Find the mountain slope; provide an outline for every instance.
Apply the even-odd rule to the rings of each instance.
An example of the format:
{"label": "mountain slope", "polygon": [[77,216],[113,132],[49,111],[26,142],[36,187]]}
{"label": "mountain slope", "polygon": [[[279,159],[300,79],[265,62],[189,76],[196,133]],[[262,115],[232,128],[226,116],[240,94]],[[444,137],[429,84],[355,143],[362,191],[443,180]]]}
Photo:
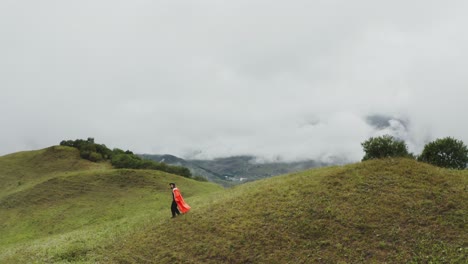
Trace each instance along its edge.
{"label": "mountain slope", "polygon": [[[11,161],[11,156],[0,157],[0,164],[9,164],[8,177],[0,176],[14,183],[13,166],[18,171],[18,175],[29,174],[29,180],[0,197],[0,263],[466,263],[468,250],[466,226],[468,219],[468,172],[447,170],[406,159],[375,160],[345,166],[327,167],[251,182],[225,190],[212,183],[204,183],[156,171],[128,170],[114,170],[102,164],[86,164],[75,167],[69,165],[82,162],[70,158],[70,163],[57,158],[58,165],[51,159],[42,165],[53,169],[51,174],[28,165],[29,158],[16,158],[16,163]],[[171,220],[169,208],[171,198],[166,183],[176,181],[192,210],[188,214]],[[47,159],[70,149],[53,148],[32,153],[39,159]]]}
{"label": "mountain slope", "polygon": [[243,182],[261,179],[283,174],[295,172],[317,167],[321,167],[329,165],[325,163],[311,160],[294,162],[273,162],[259,163],[254,156],[236,156],[224,158],[219,158],[212,160],[186,160],[170,155],[153,155],[145,154],[140,156],[143,158],[166,163],[172,165],[183,166],[189,168],[193,175],[199,175],[224,186],[231,186]]}
{"label": "mountain slope", "polygon": [[112,167],[107,163],[94,163],[80,158],[78,150],[70,147],[55,146],[40,150],[20,152],[7,155],[0,157],[0,180],[2,184],[0,186],[0,198],[13,192],[27,188],[35,184],[53,177],[58,174],[63,173],[85,170],[104,170]]}
{"label": "mountain slope", "polygon": [[341,167],[331,167],[283,176],[241,185],[216,196],[211,204],[191,213],[186,220],[160,223],[115,243],[112,247],[104,249],[102,254],[112,256],[112,261],[123,263],[338,263],[467,263],[468,236],[466,231],[467,213],[467,171],[453,171],[441,169],[406,159],[372,161]]}
{"label": "mountain slope", "polygon": [[[140,228],[145,225],[157,223],[170,217],[171,194],[168,186],[168,182],[176,182],[182,190],[187,202],[195,208],[201,204],[200,197],[223,189],[212,183],[203,183],[182,177],[152,170],[112,169],[107,163],[97,164],[82,160],[73,148],[63,147],[52,147],[43,150],[21,153],[0,157],[0,180],[8,185],[2,185],[0,200],[0,263],[17,263],[74,262],[79,261],[84,253],[87,261],[93,262],[92,252],[98,248],[119,239],[122,235]],[[14,184],[21,179],[22,184]]]}
{"label": "mountain slope", "polygon": [[168,164],[168,165],[181,166],[188,168],[194,176],[201,176],[212,182],[214,182],[223,186],[228,187],[233,184],[225,180],[224,176],[218,173],[202,167],[195,163],[190,160],[185,160],[181,158],[171,155],[165,154],[167,155],[161,155],[143,154],[139,156],[145,159]]}

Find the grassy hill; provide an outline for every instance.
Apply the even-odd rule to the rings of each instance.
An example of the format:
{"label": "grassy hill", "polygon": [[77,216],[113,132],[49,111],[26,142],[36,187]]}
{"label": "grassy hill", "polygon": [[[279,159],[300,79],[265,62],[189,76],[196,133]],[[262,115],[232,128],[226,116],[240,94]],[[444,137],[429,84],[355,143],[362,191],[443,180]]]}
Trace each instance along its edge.
{"label": "grassy hill", "polygon": [[18,153],[0,157],[0,254],[0,263],[17,263],[78,262],[82,260],[94,262],[93,252],[105,245],[114,243],[123,234],[130,233],[143,226],[150,225],[169,218],[170,214],[169,206],[172,198],[168,186],[168,182],[176,182],[191,205],[195,208],[200,204],[198,196],[207,195],[211,192],[223,189],[212,183],[202,183],[182,177],[152,170],[112,169],[108,163],[94,163],[81,159],[77,150],[73,148],[56,146],[42,150]]}
{"label": "grassy hill", "polygon": [[78,150],[71,148],[59,147],[58,146],[35,151],[28,151],[16,153],[0,157],[0,179],[2,184],[0,186],[0,198],[13,192],[28,188],[38,183],[54,177],[58,174],[86,170],[101,170],[110,168],[109,163],[93,163],[80,158]]}
{"label": "grassy hill", "polygon": [[104,252],[114,252],[112,261],[124,263],[149,263],[157,259],[161,263],[373,263],[467,263],[468,232],[465,225],[468,219],[467,196],[468,173],[441,169],[406,159],[372,161],[340,167],[328,167],[259,181],[236,187],[218,196],[209,207],[194,211],[187,220],[155,225],[139,233],[133,233]]}
{"label": "grassy hill", "polygon": [[[447,170],[406,159],[389,159],[372,161],[349,165],[316,169],[248,183],[225,190],[211,183],[203,183],[168,174],[151,171],[114,170],[103,164],[87,164],[67,171],[55,164],[53,175],[41,174],[35,178],[32,165],[29,179],[33,179],[34,184],[28,181],[16,188],[10,187],[16,183],[11,173],[5,177],[10,182],[5,195],[0,192],[0,263],[96,263],[361,263],[467,263],[468,239],[466,224],[468,220],[468,172]],[[168,210],[170,199],[167,188],[168,181],[176,181],[193,209],[189,214],[170,220]],[[0,178],[3,182],[5,160],[23,160],[17,156],[0,157]],[[54,148],[59,152],[72,150]],[[16,169],[22,171],[19,162]]]}

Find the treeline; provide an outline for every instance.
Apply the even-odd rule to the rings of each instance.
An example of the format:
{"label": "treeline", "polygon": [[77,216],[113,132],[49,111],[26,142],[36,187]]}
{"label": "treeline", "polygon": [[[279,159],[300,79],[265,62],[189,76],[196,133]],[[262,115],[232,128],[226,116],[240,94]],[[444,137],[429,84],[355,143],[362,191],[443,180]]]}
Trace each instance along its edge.
{"label": "treeline", "polygon": [[190,178],[192,177],[190,170],[184,167],[167,165],[167,164],[149,160],[144,160],[136,155],[131,150],[124,151],[118,148],[110,149],[105,145],[95,143],[94,138],[89,138],[86,140],[81,139],[73,140],[64,140],[59,144],[62,146],[67,146],[77,148],[80,152],[80,156],[85,159],[95,162],[109,160],[114,168],[143,169],[157,170]]}
{"label": "treeline", "polygon": [[365,153],[365,155],[361,161],[391,157],[403,157],[412,158],[422,162],[428,163],[436,166],[454,169],[466,169],[468,162],[468,148],[463,141],[450,137],[443,138],[435,140],[426,144],[421,154],[419,156],[409,152],[405,142],[389,135],[386,135],[378,137],[372,137],[361,144]]}

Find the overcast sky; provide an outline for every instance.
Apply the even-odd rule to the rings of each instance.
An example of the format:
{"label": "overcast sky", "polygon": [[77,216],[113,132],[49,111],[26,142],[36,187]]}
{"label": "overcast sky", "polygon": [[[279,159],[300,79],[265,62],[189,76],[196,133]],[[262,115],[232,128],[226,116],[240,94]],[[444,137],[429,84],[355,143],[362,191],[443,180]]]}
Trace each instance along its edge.
{"label": "overcast sky", "polygon": [[[96,142],[140,153],[167,153],[187,158],[208,158],[247,154],[257,155],[267,160],[328,159],[333,156],[344,157],[352,161],[360,160],[363,155],[360,143],[371,136],[389,133],[406,140],[411,151],[419,153],[426,142],[451,135],[468,143],[468,1],[395,0],[391,1],[363,0],[268,0],[204,1],[182,0],[157,1],[153,0],[83,0],[77,1],[53,0],[0,0],[0,155],[18,151],[37,149],[58,144],[61,140],[94,137]],[[378,128],[365,120],[372,115],[386,116],[393,120],[389,128]]]}

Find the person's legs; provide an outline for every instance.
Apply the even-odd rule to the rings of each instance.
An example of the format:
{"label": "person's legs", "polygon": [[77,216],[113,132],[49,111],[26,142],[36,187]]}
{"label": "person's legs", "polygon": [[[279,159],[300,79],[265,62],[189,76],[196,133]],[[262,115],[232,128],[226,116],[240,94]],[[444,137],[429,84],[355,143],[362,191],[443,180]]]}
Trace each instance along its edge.
{"label": "person's legs", "polygon": [[174,201],[173,201],[171,206],[172,216],[172,217],[176,217],[176,213],[178,216],[180,213],[177,207],[177,203]]}

